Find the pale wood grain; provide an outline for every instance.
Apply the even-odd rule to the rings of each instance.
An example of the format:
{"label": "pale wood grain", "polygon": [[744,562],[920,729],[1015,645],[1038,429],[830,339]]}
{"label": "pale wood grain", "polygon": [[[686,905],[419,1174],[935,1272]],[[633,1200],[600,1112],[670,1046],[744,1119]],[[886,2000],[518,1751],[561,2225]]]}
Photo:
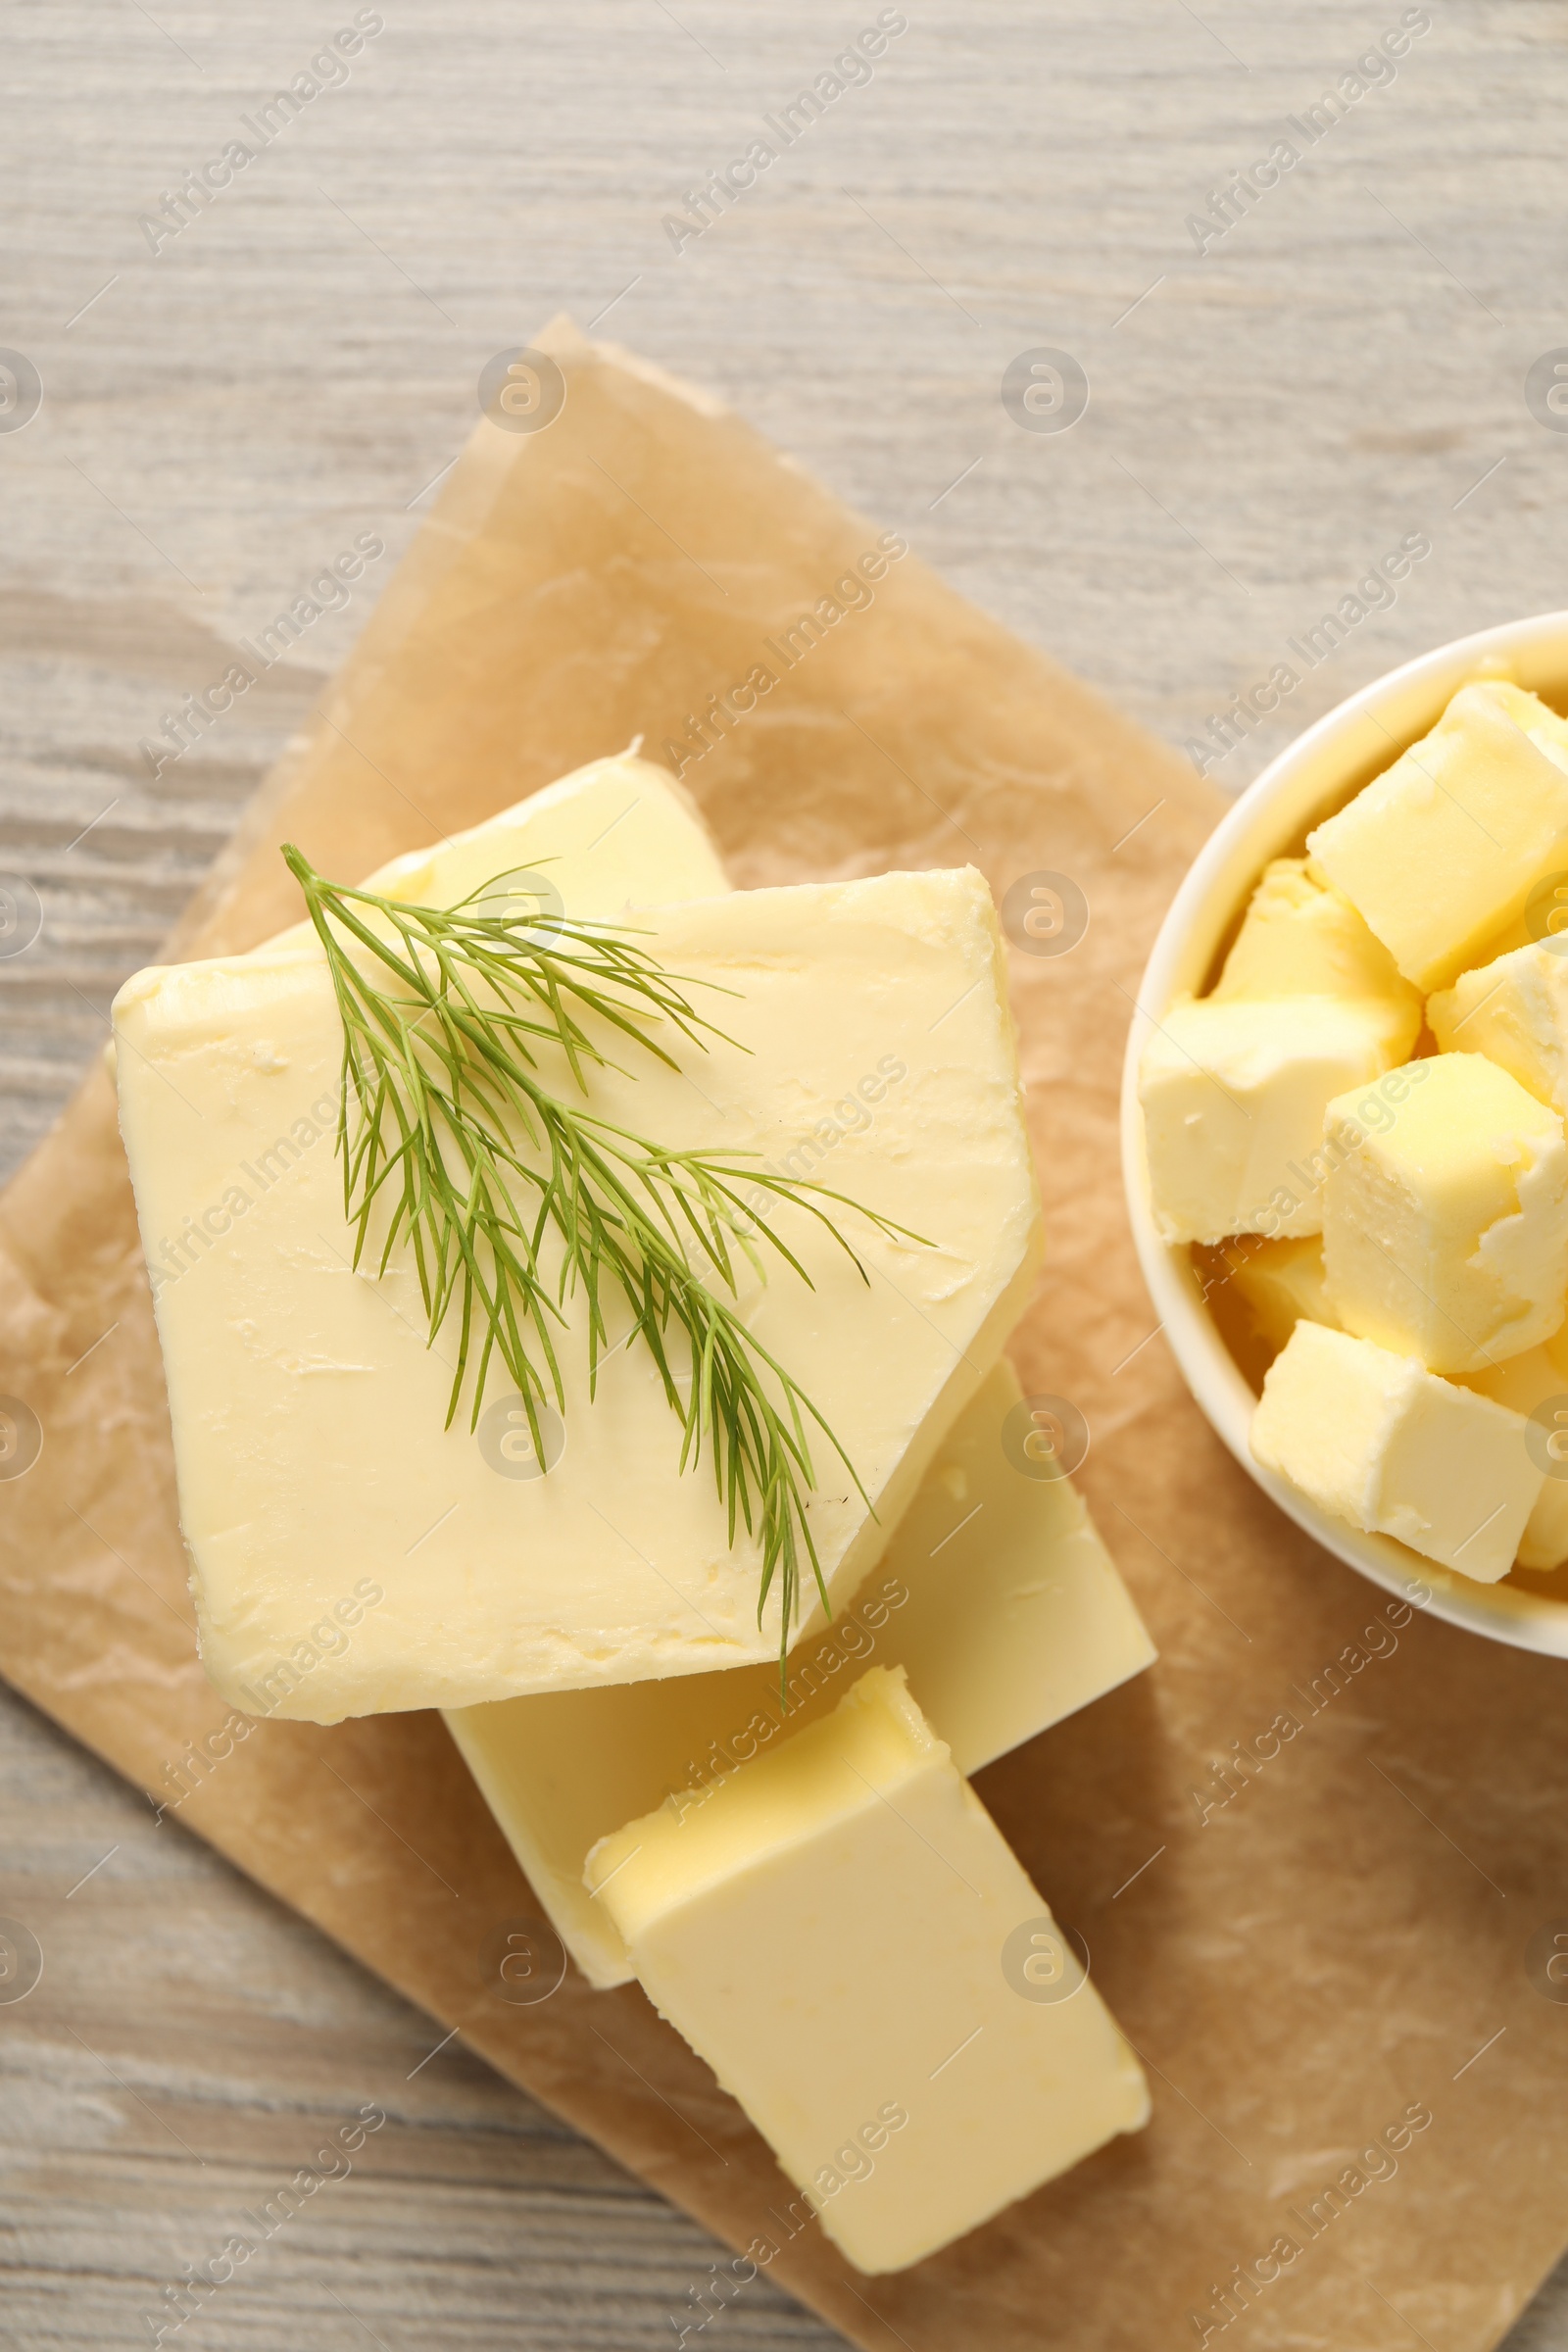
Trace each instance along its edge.
{"label": "pale wood grain", "polygon": [[[0,589],[0,864],[40,891],[43,935],[0,969],[0,1167],[17,1164],[99,1045],[113,987],[150,956],[368,608],[329,613],[203,744],[153,780],[137,745],[362,529],[401,549],[427,486],[466,431],[479,366],[562,306],[713,386],[837,488],[901,527],[959,584],[1179,744],[1405,533],[1427,532],[1434,553],[1216,773],[1239,785],[1289,733],[1381,668],[1461,630],[1562,602],[1560,498],[1568,441],[1538,426],[1521,392],[1528,364],[1559,339],[1564,20],[1532,0],[1441,7],[1398,70],[1201,260],[1183,222],[1233,166],[1249,163],[1401,11],[1120,0],[1108,8],[928,9],[734,209],[676,257],[660,224],[877,10],[756,12],[730,0],[578,0],[568,13],[477,0],[394,6],[344,88],[327,92],[155,261],[136,220],[354,14],[281,5],[70,5],[24,10],[7,91],[12,299],[0,328],[44,373],[45,411],[0,448],[8,525]],[[671,2340],[717,2250],[694,2228],[454,2047],[419,2067],[436,2034],[15,1700],[0,1700],[0,1911],[33,1922],[49,1956],[37,1992],[0,2014],[0,2328],[24,2346],[146,2341],[155,2297],[366,2100],[390,2117],[360,2162],[173,2338],[207,2345],[636,2347]],[[1073,350],[1094,386],[1084,422],[1060,437],[1020,433],[997,396],[1006,362],[1041,343]],[[835,2341],[760,2280],[707,2332],[758,2348]],[[1514,2333],[1515,2352],[1568,2345],[1568,2283],[1561,2278]]]}

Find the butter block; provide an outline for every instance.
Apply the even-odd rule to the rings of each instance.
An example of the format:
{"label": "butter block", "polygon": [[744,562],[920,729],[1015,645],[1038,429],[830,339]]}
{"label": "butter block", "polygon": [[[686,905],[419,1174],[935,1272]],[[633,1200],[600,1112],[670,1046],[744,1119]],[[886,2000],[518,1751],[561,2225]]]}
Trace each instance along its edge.
{"label": "butter block", "polygon": [[1541,1414],[1538,1432],[1529,1440],[1532,1457],[1543,1471],[1543,1485],[1519,1544],[1517,1556],[1520,1566],[1538,1571],[1554,1569],[1568,1559],[1568,1328],[1547,1343],[1478,1373],[1461,1376],[1463,1385],[1527,1418]]}
{"label": "butter block", "polygon": [[1310,1320],[1334,1327],[1339,1322],[1326,1297],[1322,1241],[1318,1235],[1259,1243],[1235,1264],[1231,1279],[1239,1296],[1245,1300],[1254,1331],[1274,1353],[1285,1346],[1298,1320]]}
{"label": "butter block", "polygon": [[1568,1115],[1568,939],[1554,946],[1544,941],[1525,945],[1478,968],[1462,973],[1452,988],[1431,997],[1427,1016],[1440,1048],[1485,1055],[1560,1115]]}
{"label": "butter block", "polygon": [[1239,1233],[1295,1236],[1318,1232],[1323,1224],[1319,1181],[1308,1165],[1322,1142],[1326,1106],[1336,1096],[1376,1079],[1408,1050],[1407,1019],[1402,1009],[1384,1000],[1302,996],[1279,1000],[1179,999],[1152,1033],[1140,1062],[1139,1095],[1144,1114],[1152,1213],[1164,1241],[1210,1244]]}
{"label": "butter block", "polygon": [[[236,1707],[313,1720],[710,1671],[776,1653],[778,1592],[757,1625],[758,1548],[742,1532],[733,1548],[709,1467],[677,1477],[679,1430],[646,1349],[612,1352],[590,1400],[584,1334],[570,1323],[562,1341],[564,1451],[545,1476],[517,1441],[525,1426],[504,1380],[491,1385],[479,1430],[443,1427],[458,1333],[449,1326],[432,1351],[413,1262],[355,1274],[333,1139],[342,1035],[323,960],[287,941],[251,956],[139,973],[116,1000],[121,1110],[168,1375],[181,1510],[208,1671]],[[738,1311],[824,1412],[860,1474],[877,1519],[819,1441],[810,1518],[830,1594],[842,1600],[861,1582],[943,1435],[999,1353],[1032,1290],[1041,1242],[995,911],[982,877],[966,869],[752,893],[638,912],[648,950],[718,1004],[735,1043],[593,1075],[590,1107],[621,1126],[689,1148],[751,1152],[875,1207],[935,1246],[885,1240],[843,1211],[869,1283],[799,1207],[776,1213],[815,1289],[784,1267],[743,1271]],[[558,804],[519,819],[507,859],[554,874],[569,912],[620,915],[628,887],[577,850]],[[332,1611],[365,1579],[382,1594],[341,1642]],[[569,1093],[570,1074],[546,1060],[545,1080]],[[822,1621],[809,1590],[802,1636]]]}
{"label": "butter block", "polygon": [[739,1764],[831,1709],[851,1676],[869,1659],[905,1667],[912,1696],[966,1776],[1140,1672],[1156,1654],[1132,1599],[1069,1479],[1025,1477],[1004,1453],[1003,1425],[1021,1397],[1016,1374],[1003,1358],[953,1426],[868,1581],[820,1636],[792,1654],[784,1698],[775,1664],[598,1690],[552,1692],[449,1712],[447,1725],[526,1876],[572,1957],[595,1986],[622,1984],[633,1970],[610,1911],[590,1894],[583,1876],[590,1848],[628,1820],[665,1805],[676,1820],[703,1806]]}
{"label": "butter block", "polygon": [[906,1584],[911,1598],[891,1629],[893,1658],[906,1670],[910,1692],[968,1776],[1152,1664],[1156,1651],[1080,1494],[1063,1473],[1042,1478],[1019,1470],[1004,1439],[1005,1425],[1022,1398],[1017,1374],[1004,1358],[942,1446],[888,1546],[881,1566]]}
{"label": "butter block", "polygon": [[[533,872],[571,916],[585,920],[617,921],[632,908],[728,895],[731,886],[707,827],[687,792],[666,769],[628,752],[589,763],[472,828],[390,860],[365,878],[361,887],[403,904],[449,907],[517,869]],[[299,945],[319,960],[322,951],[308,919],[290,927],[251,954],[266,956],[285,946]]]}
{"label": "butter block", "polygon": [[1518,688],[1491,681],[1461,688],[1432,731],[1307,838],[1307,849],[1391,953],[1402,975],[1425,994],[1447,986],[1493,937],[1521,916],[1536,882],[1568,865],[1568,784],[1560,720]]}
{"label": "butter block", "polygon": [[1346,1330],[1450,1374],[1472,1371],[1544,1342],[1562,1324],[1568,1281],[1568,1147],[1560,1117],[1480,1054],[1456,1053],[1416,1061],[1385,1080],[1375,1098],[1343,1098],[1330,1105],[1325,1136],[1324,1245],[1327,1299]]}
{"label": "butter block", "polygon": [[1212,994],[1213,1001],[1243,998],[1260,1000],[1306,996],[1365,999],[1387,1004],[1396,1014],[1394,1059],[1402,1059],[1414,1044],[1422,1022],[1420,995],[1400,976],[1389,953],[1354,908],[1310,859],[1289,858],[1272,860],[1255,888]]}
{"label": "butter block", "polygon": [[665,1811],[632,1823],[595,1849],[591,1865],[648,1994],[745,2108],[831,2239],[862,2274],[900,2270],[945,2245],[1149,2117],[1144,2074],[1046,1904],[907,1694],[902,1674],[872,1667],[831,1715],[737,1772],[704,1810],[677,1824]]}
{"label": "butter block", "polygon": [[1527,1446],[1524,1416],[1427,1370],[1418,1360],[1303,1320],[1267,1372],[1250,1429],[1253,1457],[1325,1510],[1364,1532],[1381,1532],[1477,1582],[1495,1582],[1509,1571],[1544,1482]]}

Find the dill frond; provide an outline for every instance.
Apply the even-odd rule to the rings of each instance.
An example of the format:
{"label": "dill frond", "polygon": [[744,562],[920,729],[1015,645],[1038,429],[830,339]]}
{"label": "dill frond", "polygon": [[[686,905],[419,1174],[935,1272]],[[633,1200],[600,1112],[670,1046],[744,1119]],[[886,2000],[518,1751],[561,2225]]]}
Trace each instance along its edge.
{"label": "dill frond", "polygon": [[[828,1204],[855,1211],[888,1238],[920,1239],[831,1189],[747,1164],[754,1154],[676,1151],[597,1116],[587,1106],[590,1072],[625,1048],[680,1067],[653,1030],[704,1052],[710,1037],[730,1041],[683,993],[702,984],[666,971],[622,929],[513,906],[502,874],[450,909],[407,905],[326,881],[292,844],[282,849],[327,958],[345,1037],[337,1142],[357,1267],[379,1234],[378,1276],[401,1249],[413,1253],[432,1344],[453,1317],[459,1334],[447,1426],[470,1384],[472,1427],[497,1359],[520,1394],[541,1460],[540,1408],[566,1403],[561,1361],[568,1298],[581,1303],[592,1393],[611,1345],[646,1346],[681,1430],[678,1469],[695,1468],[706,1448],[733,1546],[740,1525],[760,1542],[759,1623],[776,1578],[780,1588],[780,1670],[808,1570],[828,1600],[806,1507],[815,1480],[809,1438],[818,1431],[870,1505],[854,1464],[811,1399],[735,1312],[738,1252],[761,1270],[764,1246],[810,1288],[808,1270],[756,1204],[758,1192],[807,1210],[868,1277]],[[544,1083],[536,1048],[563,1054],[581,1103]],[[631,1313],[631,1330],[611,1343],[608,1310],[618,1299]],[[543,1252],[552,1234],[561,1250],[558,1270],[547,1272]]]}

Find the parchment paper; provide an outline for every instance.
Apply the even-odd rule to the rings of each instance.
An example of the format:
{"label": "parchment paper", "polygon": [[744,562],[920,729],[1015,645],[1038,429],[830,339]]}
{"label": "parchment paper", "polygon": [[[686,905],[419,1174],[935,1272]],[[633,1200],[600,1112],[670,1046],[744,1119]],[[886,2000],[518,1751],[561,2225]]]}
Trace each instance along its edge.
{"label": "parchment paper", "polygon": [[[644,733],[652,757],[762,663],[779,679],[684,768],[741,886],[974,859],[998,893],[1045,870],[1084,893],[1090,925],[1066,954],[1017,928],[1013,988],[1052,1247],[1048,1277],[1015,1349],[1026,1388],[1071,1398],[1093,1438],[1081,1480],[1164,1654],[1154,1671],[983,1774],[979,1789],[1055,1910],[1086,1937],[1097,1979],[1152,2072],[1155,2120],[945,2254],[895,2279],[858,2279],[812,2226],[780,2246],[769,2271],[868,2349],[997,2352],[1046,2343],[1119,2352],[1200,2341],[1225,2315],[1209,2290],[1250,2272],[1224,2334],[1250,2345],[1466,2352],[1493,2343],[1568,2239],[1568,2006],[1552,1998],[1538,1931],[1568,1907],[1568,1736],[1562,1670],[1422,1618],[1390,1626],[1386,1598],[1310,1545],[1265,1503],[1200,1422],[1152,1325],[1124,1227],[1113,1130],[1119,1053],[1138,974],[1159,913],[1217,808],[1184,766],[904,556],[862,605],[826,618],[817,605],[879,536],[712,402],[559,324],[542,338],[566,375],[565,409],[538,433],[481,424],[305,741],[293,747],[179,935],[182,954],[248,947],[298,912],[274,844],[291,834],[325,870],[348,879]],[[595,1995],[572,1974],[537,2006],[503,1999],[496,1936],[534,1904],[436,1717],[397,1715],[332,1729],[264,1723],[194,1784],[179,1819],[734,2245],[783,2240],[787,2186],[742,2117],[635,1987]],[[0,1204],[0,1383],[40,1417],[42,1457],[0,1489],[4,1673],[134,1783],[172,1796],[172,1766],[227,1719],[197,1664],[173,1499],[164,1391],[109,1081],[99,1069]],[[763,650],[811,611],[822,631],[790,664]],[[1396,2154],[1360,2158],[1411,2107],[1432,2117]]]}

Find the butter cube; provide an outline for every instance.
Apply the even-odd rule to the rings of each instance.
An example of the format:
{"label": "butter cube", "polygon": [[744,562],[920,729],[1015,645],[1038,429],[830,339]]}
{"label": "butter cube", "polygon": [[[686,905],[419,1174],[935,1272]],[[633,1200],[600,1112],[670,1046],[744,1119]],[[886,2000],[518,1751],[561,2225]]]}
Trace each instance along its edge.
{"label": "butter cube", "polygon": [[1505,680],[1492,681],[1492,692],[1502,709],[1541,751],[1558,766],[1568,770],[1568,722],[1535,694]]}
{"label": "butter cube", "polygon": [[832,1708],[851,1674],[871,1657],[906,1668],[912,1695],[966,1776],[1110,1690],[1152,1661],[1155,1650],[1082,1500],[1066,1478],[1024,1476],[1004,1451],[1004,1426],[1021,1398],[1016,1376],[1004,1358],[954,1425],[867,1582],[819,1637],[793,1653],[783,1700],[776,1665],[539,1695],[449,1712],[449,1728],[540,1901],[583,1973],[599,1987],[626,1982],[632,1966],[612,1918],[583,1883],[589,1849],[631,1818],[666,1805],[676,1820],[705,1805],[738,1765]]}
{"label": "butter cube", "polygon": [[1431,732],[1306,839],[1308,850],[1392,954],[1402,975],[1425,993],[1446,987],[1494,936],[1521,916],[1535,884],[1568,864],[1568,731],[1545,708],[1514,687],[1493,682],[1462,687]]}
{"label": "butter cube", "polygon": [[1561,1119],[1482,1054],[1458,1052],[1413,1062],[1386,1079],[1375,1097],[1343,1098],[1330,1105],[1325,1139],[1324,1242],[1327,1298],[1344,1329],[1449,1374],[1472,1371],[1547,1340],[1562,1322],[1568,1282],[1568,1148]]}
{"label": "butter cube", "polygon": [[1165,1013],[1144,1049],[1139,1076],[1153,1216],[1163,1239],[1172,1243],[1212,1243],[1239,1233],[1297,1236],[1322,1230],[1321,1176],[1310,1164],[1322,1142],[1326,1106],[1338,1095],[1373,1081],[1408,1049],[1408,1016],[1387,1000],[1312,996],[1260,1000],[1216,997],[1180,1000]]}
{"label": "butter cube", "polygon": [[[646,1348],[612,1351],[589,1397],[587,1341],[577,1319],[557,1340],[566,1390],[560,1459],[541,1475],[509,1384],[493,1381],[476,1435],[466,1410],[444,1427],[458,1331],[451,1325],[431,1350],[412,1253],[355,1274],[334,1138],[342,1045],[338,1011],[320,951],[294,936],[251,956],[137,974],[116,1000],[121,1109],[168,1377],[181,1511],[208,1671],[231,1703],[250,1712],[315,1720],[711,1671],[776,1654],[778,1587],[758,1626],[759,1547],[742,1532],[734,1546],[708,1464],[678,1476],[679,1427]],[[826,1415],[880,1515],[875,1518],[819,1438],[810,1519],[830,1595],[844,1600],[864,1578],[943,1434],[999,1353],[1033,1287],[1041,1238],[995,913],[983,879],[967,869],[710,898],[637,914],[647,949],[674,970],[719,989],[729,1044],[593,1073],[590,1107],[622,1127],[692,1149],[749,1152],[878,1209],[935,1246],[884,1239],[840,1211],[868,1281],[799,1207],[775,1212],[815,1288],[783,1266],[742,1271],[739,1312]],[[514,814],[498,862],[540,869],[572,914],[620,918],[644,869],[666,888],[682,869],[689,839],[643,869],[601,858],[656,808],[656,787],[629,816],[623,776],[589,829],[571,796],[546,795]],[[345,1638],[338,1612],[366,1586],[375,1592]],[[808,1582],[801,1636],[822,1623]],[[547,1081],[569,1093],[570,1074],[546,1062]]]}
{"label": "butter cube", "polygon": [[1527,1441],[1533,1458],[1544,1473],[1543,1486],[1517,1548],[1519,1565],[1534,1570],[1550,1570],[1568,1560],[1568,1328],[1545,1344],[1481,1372],[1463,1376],[1463,1385],[1535,1422]]}
{"label": "butter cube", "polygon": [[831,1715],[737,1772],[703,1810],[676,1824],[666,1810],[632,1823],[595,1849],[591,1865],[648,1994],[740,2102],[838,2248],[864,2274],[899,2270],[932,2253],[1149,2117],[1145,2078],[1067,1938],[905,1690],[903,1674],[872,1667]]}
{"label": "butter cube", "polygon": [[1255,1333],[1275,1353],[1286,1345],[1297,1323],[1302,1319],[1335,1326],[1338,1320],[1326,1298],[1322,1241],[1317,1235],[1259,1243],[1237,1260],[1231,1277],[1238,1295],[1246,1301]]}
{"label": "butter cube", "polygon": [[1484,1054],[1560,1115],[1568,1115],[1568,939],[1525,945],[1479,968],[1462,973],[1452,988],[1431,998],[1427,1013],[1433,1033],[1443,1050]]}
{"label": "butter cube", "polygon": [[1417,1359],[1304,1320],[1268,1370],[1251,1425],[1250,1447],[1259,1465],[1285,1479],[1318,1506],[1362,1531],[1390,1535],[1419,1552],[1478,1582],[1495,1582],[1508,1572],[1543,1486],[1543,1472],[1530,1457],[1523,1415],[1429,1372]]}
{"label": "butter cube", "polygon": [[1397,1017],[1392,1034],[1394,1060],[1403,1059],[1415,1043],[1421,1024],[1420,995],[1400,976],[1390,955],[1349,903],[1308,858],[1273,859],[1258,882],[1212,994],[1214,1001],[1316,996],[1371,1000],[1385,1003]]}

